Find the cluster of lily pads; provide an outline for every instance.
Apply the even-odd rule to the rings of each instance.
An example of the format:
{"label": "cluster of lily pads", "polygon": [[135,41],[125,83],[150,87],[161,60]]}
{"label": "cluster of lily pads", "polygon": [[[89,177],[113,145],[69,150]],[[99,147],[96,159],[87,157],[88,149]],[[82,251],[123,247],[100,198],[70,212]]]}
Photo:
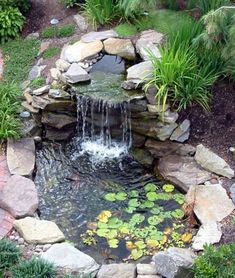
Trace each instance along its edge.
{"label": "cluster of lily pads", "polygon": [[[152,255],[155,250],[162,250],[167,247],[172,246],[182,247],[192,239],[192,233],[184,233],[184,226],[181,221],[184,217],[184,211],[180,208],[184,203],[184,195],[180,193],[175,193],[175,187],[170,184],[165,184],[160,191],[154,183],[149,183],[144,186],[143,190],[132,190],[128,193],[124,192],[110,192],[105,195],[104,199],[109,202],[119,202],[123,210],[117,212],[115,211],[103,210],[97,217],[97,222],[92,223],[86,233],[82,235],[83,242],[88,245],[95,245],[98,238],[106,238],[110,248],[118,248],[121,241],[125,241],[126,247],[130,252],[130,255],[127,259],[137,260],[143,256],[148,255]],[[163,206],[158,203],[164,201],[171,201],[176,203],[178,208],[171,211],[165,211]],[[160,230],[158,226],[162,224],[167,219],[172,219],[171,226]]]}

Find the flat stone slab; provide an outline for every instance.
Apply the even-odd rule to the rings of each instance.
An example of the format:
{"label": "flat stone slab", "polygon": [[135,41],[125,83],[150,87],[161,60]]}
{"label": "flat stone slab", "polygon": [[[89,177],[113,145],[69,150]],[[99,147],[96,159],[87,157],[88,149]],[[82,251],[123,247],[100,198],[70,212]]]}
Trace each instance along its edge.
{"label": "flat stone slab", "polygon": [[141,263],[137,264],[137,271],[138,275],[156,275],[157,273],[156,269],[155,264],[139,264]]}
{"label": "flat stone slab", "polygon": [[49,112],[43,112],[42,115],[41,121],[42,123],[58,129],[61,129],[72,124],[77,123],[77,118],[75,117],[64,114],[60,114]]}
{"label": "flat stone slab", "polygon": [[104,41],[104,49],[106,53],[113,55],[117,55],[123,58],[130,60],[135,60],[136,56],[135,51],[135,49],[131,41],[132,40],[127,39],[111,38],[110,38]]}
{"label": "flat stone slab", "polygon": [[62,267],[61,268],[78,272],[80,274],[89,274],[94,273],[98,270],[99,266],[95,261],[94,259],[82,252],[77,249],[70,244],[68,243],[61,243],[59,244],[55,244],[45,252],[41,255],[42,258],[54,264],[58,267]]}
{"label": "flat stone slab", "polygon": [[175,141],[182,143],[188,140],[190,135],[190,121],[187,119],[186,119],[175,129],[170,138],[170,140]]}
{"label": "flat stone slab", "polygon": [[47,244],[61,242],[65,240],[65,236],[64,235],[55,223],[50,221],[44,220],[39,220],[35,218],[31,217],[27,217],[22,219],[14,221],[14,227],[24,239],[27,243],[34,244]]}
{"label": "flat stone slab", "polygon": [[117,38],[118,36],[118,34],[113,30],[106,30],[108,31],[92,32],[91,32],[82,36],[81,39],[81,41],[86,43],[93,42],[98,40],[99,41],[105,40],[109,38]]}
{"label": "flat stone slab", "polygon": [[151,42],[156,45],[161,45],[164,41],[164,34],[160,33],[155,30],[149,29],[150,30],[146,30],[142,32],[141,31],[140,38],[141,40],[145,40]]}
{"label": "flat stone slab", "polygon": [[189,204],[194,204],[194,211],[196,215],[202,224],[207,224],[213,222],[219,222],[232,213],[235,208],[235,206],[232,201],[228,196],[225,189],[219,184],[213,184],[209,185],[195,185],[191,186],[186,196],[186,202]]}
{"label": "flat stone slab", "polygon": [[33,139],[31,138],[25,138],[21,139],[8,139],[7,144],[7,162],[9,170],[12,175],[31,176],[34,170],[35,162],[35,144]]}
{"label": "flat stone slab", "polygon": [[145,61],[130,67],[130,68],[127,69],[127,80],[131,80],[133,82],[139,83],[143,83],[145,79],[151,77],[153,73],[153,66],[151,62],[152,61]]}
{"label": "flat stone slab", "polygon": [[66,78],[68,82],[73,84],[81,82],[88,81],[91,79],[90,75],[88,74],[86,70],[85,70],[80,66],[76,63],[73,63],[68,70],[64,75]]}
{"label": "flat stone slab", "polygon": [[110,264],[108,265],[102,265],[97,275],[97,278],[111,278],[109,277],[116,278],[135,278],[136,276],[136,266],[133,264]]}
{"label": "flat stone slab", "polygon": [[7,182],[11,175],[8,168],[7,163],[7,159],[5,155],[0,155],[0,191],[1,191]]}
{"label": "flat stone slab", "polygon": [[38,95],[36,96],[41,95],[45,93],[48,93],[50,89],[50,85],[46,85],[37,89],[32,92],[33,94],[34,95]]}
{"label": "flat stone slab", "polygon": [[234,177],[234,171],[223,159],[213,152],[201,144],[196,147],[196,151],[195,158],[198,164],[199,164],[204,168],[212,172],[225,177],[230,178]]}
{"label": "flat stone slab", "polygon": [[73,16],[74,20],[76,23],[79,29],[83,32],[85,32],[88,28],[89,26],[87,21],[82,15],[78,14],[77,14]]}
{"label": "flat stone slab", "polygon": [[6,211],[0,208],[0,240],[6,236],[11,230],[13,227],[14,218]]}
{"label": "flat stone slab", "polygon": [[157,167],[159,172],[164,178],[164,179],[168,180],[179,187],[186,193],[192,185],[197,184],[201,184],[211,179],[212,177],[211,173],[208,172],[200,167],[196,162],[193,157],[186,156],[172,155],[168,155],[160,159]]}
{"label": "flat stone slab", "polygon": [[27,178],[18,175],[14,175],[9,178],[6,184],[3,188],[0,193],[0,207],[5,210],[9,212],[14,218],[21,218],[27,216],[32,216],[38,207],[38,197],[36,187],[33,181]]}
{"label": "flat stone slab", "polygon": [[[139,54],[142,59],[142,60],[146,61],[150,60],[150,59],[151,55],[152,55],[156,56],[155,57],[160,59],[161,58],[161,54],[160,51],[157,46],[150,41],[143,39],[138,39],[136,43],[136,50],[138,54]],[[150,52],[151,54],[150,56]]]}
{"label": "flat stone slab", "polygon": [[88,43],[85,43],[81,41],[79,41],[72,45],[65,46],[62,51],[61,55],[61,59],[62,59],[70,63],[74,63],[82,61],[91,57],[97,54],[102,51],[103,47],[103,43],[99,40],[96,41]]}

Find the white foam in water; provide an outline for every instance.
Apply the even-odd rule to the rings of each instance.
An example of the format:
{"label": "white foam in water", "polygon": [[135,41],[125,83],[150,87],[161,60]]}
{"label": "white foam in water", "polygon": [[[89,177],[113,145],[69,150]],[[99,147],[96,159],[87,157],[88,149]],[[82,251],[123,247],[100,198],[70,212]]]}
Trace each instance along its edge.
{"label": "white foam in water", "polygon": [[98,140],[90,141],[92,140],[83,141],[81,144],[81,150],[80,154],[88,153],[91,157],[93,162],[96,163],[102,162],[104,161],[116,159],[124,155],[128,154],[128,148],[125,143],[120,143],[113,141],[112,142],[110,146],[105,145],[103,144],[101,139],[96,139]]}

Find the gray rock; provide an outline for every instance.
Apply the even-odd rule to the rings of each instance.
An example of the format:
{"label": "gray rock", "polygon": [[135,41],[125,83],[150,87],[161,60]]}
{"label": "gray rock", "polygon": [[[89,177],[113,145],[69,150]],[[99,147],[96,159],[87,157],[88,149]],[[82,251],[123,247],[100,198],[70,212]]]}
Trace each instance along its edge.
{"label": "gray rock", "polygon": [[0,195],[0,207],[8,211],[15,218],[21,218],[27,216],[32,216],[38,207],[38,200],[37,191],[35,185],[31,180],[18,175],[12,175],[8,180],[6,184],[3,188]]}
{"label": "gray rock", "polygon": [[170,140],[175,141],[182,143],[188,140],[189,139],[190,131],[190,121],[187,119],[185,119],[175,130],[172,134],[170,138]]}
{"label": "gray rock", "polygon": [[31,138],[25,138],[21,139],[8,139],[7,144],[7,161],[8,167],[12,175],[31,176],[33,172],[35,164],[35,147],[34,140]]}
{"label": "gray rock", "polygon": [[159,252],[155,255],[153,256],[153,260],[155,263],[157,273],[167,278],[182,277],[193,277],[193,273],[191,271],[194,261],[196,257],[194,253],[190,250],[188,249],[171,247],[166,251]]}
{"label": "gray rock", "polygon": [[[177,112],[173,111],[171,111],[170,109],[166,111],[161,115],[160,114],[161,119],[164,123],[168,123],[170,124],[174,123],[178,120],[179,114]],[[181,131],[182,127],[180,129],[180,127],[182,124],[176,128],[171,136],[172,138],[173,134],[176,134],[176,132],[179,128]],[[181,135],[183,136],[179,137],[178,142],[182,142],[179,140],[185,135]],[[189,131],[188,132],[189,134]]]}
{"label": "gray rock", "polygon": [[200,167],[196,162],[193,157],[186,156],[172,155],[167,156],[163,157],[159,160],[157,167],[157,174],[159,170],[159,172],[164,178],[164,179],[168,180],[179,187],[179,188],[185,192],[187,192],[192,185],[205,183],[204,182],[211,179],[212,175],[208,172]]}
{"label": "gray rock", "polygon": [[225,177],[230,178],[234,177],[234,171],[223,159],[213,152],[201,144],[196,147],[196,151],[195,158],[198,164],[199,164],[204,168],[212,172]]}
{"label": "gray rock", "polygon": [[139,54],[142,59],[142,60],[147,61],[151,59],[151,55],[154,55],[155,57],[160,59],[161,58],[161,54],[160,51],[157,46],[152,43],[152,42],[145,39],[138,39],[136,43],[136,50],[138,54]]}
{"label": "gray rock", "polygon": [[141,87],[141,83],[136,83],[132,81],[124,81],[123,83],[122,81],[121,87],[126,90],[130,90],[137,89]]}
{"label": "gray rock", "polygon": [[137,161],[142,165],[146,167],[151,167],[153,163],[154,158],[151,155],[147,150],[140,148],[132,148],[130,152],[136,161]]}
{"label": "gray rock", "polygon": [[55,25],[57,25],[59,22],[59,20],[55,18],[53,18],[50,22],[50,24]]}
{"label": "gray rock", "polygon": [[149,61],[145,61],[130,67],[130,68],[127,69],[127,80],[131,81],[135,83],[140,83],[142,84],[146,78],[148,78],[152,77],[153,73],[153,66],[151,62]]}
{"label": "gray rock", "polygon": [[152,42],[154,44],[158,46],[162,44],[164,41],[164,36],[163,34],[158,32],[154,30],[148,29],[150,30],[146,30],[142,32],[141,31],[140,38],[142,40],[147,40],[148,42]]}
{"label": "gray rock", "polygon": [[163,276],[155,275],[137,275],[137,278],[160,278]]}
{"label": "gray rock", "polygon": [[71,64],[64,60],[60,59],[59,58],[56,62],[56,67],[59,71],[64,72],[68,70],[71,65]]}
{"label": "gray rock", "polygon": [[65,76],[68,82],[73,84],[81,82],[88,81],[91,79],[90,75],[88,74],[86,70],[85,70],[77,64],[75,63],[73,63],[65,74]]}
{"label": "gray rock", "polygon": [[46,130],[45,138],[52,141],[62,141],[70,139],[72,135],[73,135],[75,130],[73,126],[72,129],[70,126],[62,129],[58,129],[50,127],[47,127]]}
{"label": "gray rock", "polygon": [[104,41],[104,49],[106,53],[113,55],[117,55],[125,59],[131,60],[135,60],[136,56],[135,53],[135,49],[131,41],[132,40],[127,39],[111,38],[110,38]]}
{"label": "gray rock", "polygon": [[155,99],[155,104],[149,104],[147,105],[148,109],[148,111],[152,113],[159,114],[166,113],[170,107],[169,106],[168,104],[164,105],[165,106],[156,104],[156,100]]}
{"label": "gray rock", "polygon": [[93,42],[98,40],[99,41],[105,40],[111,38],[117,38],[118,36],[118,34],[113,30],[106,30],[108,31],[92,32],[91,32],[82,36],[81,39],[82,42],[88,43]]}
{"label": "gray rock", "polygon": [[43,112],[42,115],[42,120],[41,118],[42,123],[58,129],[61,129],[67,126],[72,124],[77,123],[77,118],[75,117],[64,114],[59,114],[51,112]]}
{"label": "gray rock", "polygon": [[137,264],[137,272],[139,276],[139,274],[142,275],[156,275],[157,273],[156,269],[155,264],[139,264],[141,263]]}
{"label": "gray rock", "polygon": [[87,31],[87,30],[89,26],[87,21],[82,15],[78,14],[74,15],[73,17],[80,31],[84,32]]}
{"label": "gray rock", "polygon": [[193,242],[192,247],[195,251],[199,251],[204,249],[204,245],[207,244],[214,244],[219,242],[222,236],[222,234],[221,230],[219,226],[216,222],[209,222],[209,223],[202,225],[199,230],[197,234],[193,239]]}
{"label": "gray rock", "polygon": [[41,129],[39,125],[35,120],[36,119],[31,118],[23,121],[22,131],[23,135],[28,136],[33,136],[41,134]]}
{"label": "gray rock", "polygon": [[25,38],[30,39],[38,39],[40,36],[41,35],[37,32],[33,32],[35,33],[32,33],[26,36],[28,37]]}
{"label": "gray rock", "polygon": [[47,66],[35,66],[37,65],[33,66],[29,73],[28,78],[28,80],[32,81],[33,80],[41,76],[42,72],[46,67]]}
{"label": "gray rock", "polygon": [[230,187],[230,194],[234,204],[235,202],[235,183],[231,185],[233,186]]}
{"label": "gray rock", "polygon": [[48,93],[50,89],[50,85],[46,85],[44,86],[39,88],[35,90],[33,90],[32,94],[37,96],[41,95],[45,93]]}
{"label": "gray rock", "polygon": [[22,111],[20,114],[20,117],[24,119],[29,118],[31,116],[30,112],[26,111]]}
{"label": "gray rock", "polygon": [[59,100],[67,100],[71,99],[71,95],[67,92],[63,90],[59,89],[50,89],[48,96],[51,98],[53,98]]}
{"label": "gray rock", "polygon": [[116,278],[135,278],[136,276],[136,266],[133,264],[110,264],[108,265],[102,265],[97,275],[97,278],[111,278],[109,277]]}
{"label": "gray rock", "polygon": [[41,254],[41,258],[42,258],[48,261],[58,267],[68,270],[76,272],[79,274],[91,274],[97,272],[99,266],[95,261],[94,259],[82,252],[77,249],[70,244],[68,243],[62,243],[58,244],[55,244],[45,252]]}
{"label": "gray rock", "polygon": [[23,101],[21,104],[21,106],[24,106],[22,107],[28,111],[33,114],[37,114],[39,111],[39,109],[34,107],[27,102],[28,101]]}
{"label": "gray rock", "polygon": [[132,133],[132,143],[133,147],[143,147],[145,143],[146,139],[146,137],[142,135],[140,135],[136,133]]}
{"label": "gray rock", "polygon": [[24,239],[27,243],[32,244],[47,244],[60,242],[65,240],[65,238],[63,234],[55,223],[50,221],[44,220],[39,220],[35,218],[31,217],[27,217],[22,219],[16,220],[14,222],[14,227]]}
{"label": "gray rock", "polygon": [[57,68],[51,68],[50,71],[51,77],[55,80],[60,80],[61,78],[61,73],[59,69]]}
{"label": "gray rock", "polygon": [[186,202],[189,204],[194,204],[194,212],[202,224],[207,224],[213,222],[220,222],[226,217],[231,214],[235,207],[232,201],[228,196],[225,189],[219,184],[211,184],[209,185],[195,185],[191,186],[186,196]]}

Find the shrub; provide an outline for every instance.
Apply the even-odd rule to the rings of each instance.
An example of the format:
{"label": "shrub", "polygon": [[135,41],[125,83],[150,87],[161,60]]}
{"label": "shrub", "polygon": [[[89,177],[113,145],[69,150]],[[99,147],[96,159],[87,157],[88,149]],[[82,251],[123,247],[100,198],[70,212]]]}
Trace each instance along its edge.
{"label": "shrub", "polygon": [[0,41],[3,42],[9,39],[10,38],[15,38],[18,34],[19,31],[21,31],[24,23],[24,18],[18,8],[9,7],[5,9],[1,9],[0,7],[0,27],[1,25],[0,32]]}
{"label": "shrub", "polygon": [[46,59],[53,57],[59,54],[60,50],[61,49],[56,47],[53,47],[46,49],[43,54],[43,58]]}
{"label": "shrub", "polygon": [[[0,271],[4,271],[4,270],[8,269],[18,262],[21,253],[19,248],[14,244],[10,241],[4,239],[0,241]],[[3,92],[1,86],[0,87],[0,99]]]}
{"label": "shrub", "polygon": [[41,259],[35,258],[32,259],[28,261],[23,261],[12,269],[12,273],[14,278],[23,278],[21,277],[28,278],[51,278],[56,277],[56,270],[54,266],[52,264],[45,261]]}
{"label": "shrub", "polygon": [[209,246],[205,246],[204,252],[203,255],[198,257],[195,262],[193,269],[194,275],[195,273],[195,278],[230,278],[235,277],[235,243],[227,245],[223,245],[218,248],[215,247],[211,245]]}
{"label": "shrub", "polygon": [[25,13],[29,9],[31,5],[30,0],[1,0],[0,7],[1,8],[5,9],[11,7],[19,8],[19,10],[23,13]]}

